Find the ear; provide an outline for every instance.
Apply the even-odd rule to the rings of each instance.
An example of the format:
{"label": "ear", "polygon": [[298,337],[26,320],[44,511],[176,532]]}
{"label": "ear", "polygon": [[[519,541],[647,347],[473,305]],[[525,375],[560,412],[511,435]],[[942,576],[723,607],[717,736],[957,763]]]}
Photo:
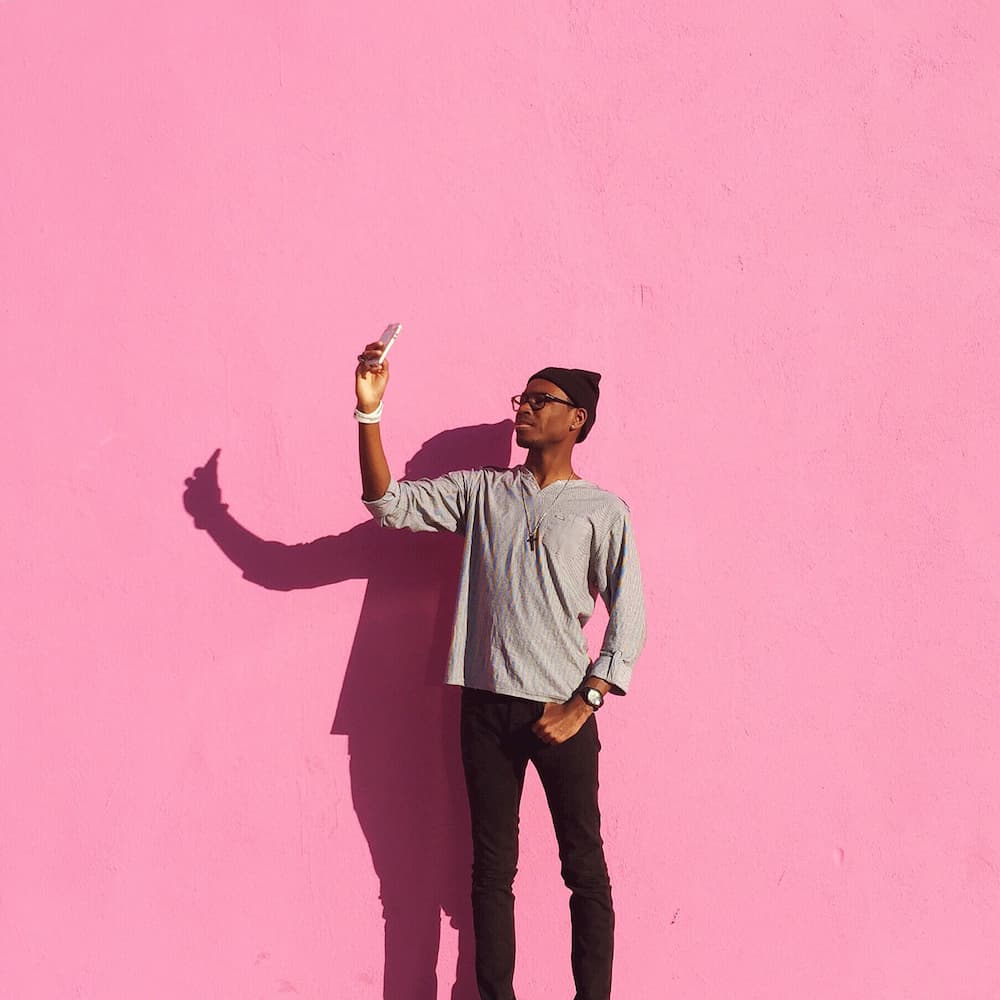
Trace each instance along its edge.
{"label": "ear", "polygon": [[586,422],[588,415],[588,410],[581,408],[576,408],[574,417],[570,425],[570,430],[578,430],[582,428]]}

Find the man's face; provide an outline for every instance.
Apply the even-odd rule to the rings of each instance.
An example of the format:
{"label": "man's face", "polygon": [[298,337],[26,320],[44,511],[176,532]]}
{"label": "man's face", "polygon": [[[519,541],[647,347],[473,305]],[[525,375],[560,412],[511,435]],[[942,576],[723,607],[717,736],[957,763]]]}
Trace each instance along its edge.
{"label": "man's face", "polygon": [[549,395],[565,402],[548,401],[539,410],[535,410],[526,402],[522,402],[515,415],[515,435],[518,446],[527,448],[560,442],[571,436],[575,437],[576,432],[583,423],[586,411],[569,404],[569,398],[565,392],[553,383],[543,379],[532,379],[521,394]]}

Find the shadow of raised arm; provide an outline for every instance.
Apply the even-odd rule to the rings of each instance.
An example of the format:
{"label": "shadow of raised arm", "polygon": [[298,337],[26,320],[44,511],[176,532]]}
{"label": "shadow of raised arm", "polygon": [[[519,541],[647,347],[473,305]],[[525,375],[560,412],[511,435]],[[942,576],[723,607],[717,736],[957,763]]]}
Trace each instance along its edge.
{"label": "shadow of raised arm", "polygon": [[205,530],[229,559],[240,568],[245,579],[271,590],[288,591],[313,588],[352,579],[367,579],[374,548],[378,547],[382,534],[375,521],[366,521],[339,535],[324,536],[309,542],[289,544],[260,538],[238,522],[229,512],[227,504],[222,503],[218,475],[218,459],[221,449],[216,449],[205,465],[194,470],[193,476],[185,481],[184,507],[194,519],[196,527]]}

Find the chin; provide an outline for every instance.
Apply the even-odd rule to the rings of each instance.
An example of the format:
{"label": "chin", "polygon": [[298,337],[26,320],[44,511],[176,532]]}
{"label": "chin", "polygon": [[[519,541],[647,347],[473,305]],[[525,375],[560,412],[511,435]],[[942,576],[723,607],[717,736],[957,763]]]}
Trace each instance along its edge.
{"label": "chin", "polygon": [[527,448],[531,446],[530,435],[531,428],[515,428],[515,439],[518,446]]}

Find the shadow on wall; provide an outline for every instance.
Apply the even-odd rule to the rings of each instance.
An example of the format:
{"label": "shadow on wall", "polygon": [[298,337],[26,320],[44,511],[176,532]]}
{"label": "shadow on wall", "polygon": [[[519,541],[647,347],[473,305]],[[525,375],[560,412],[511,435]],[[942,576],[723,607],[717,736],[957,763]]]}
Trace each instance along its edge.
{"label": "shadow on wall", "polygon": [[[472,851],[458,740],[459,690],[443,685],[452,624],[462,544],[458,535],[385,530],[369,519],[342,534],[291,545],[259,539],[230,516],[220,497],[217,450],[187,483],[183,505],[248,580],[269,589],[285,591],[313,588],[352,579],[369,581],[331,732],[348,736],[353,803],[368,843],[379,880],[385,927],[384,1000],[436,1000],[441,912],[447,914],[458,933],[459,953],[451,1000],[470,1000],[476,995],[469,885]],[[510,465],[512,422],[504,422],[446,430],[427,441],[406,465],[405,479],[430,478],[463,468]]]}

